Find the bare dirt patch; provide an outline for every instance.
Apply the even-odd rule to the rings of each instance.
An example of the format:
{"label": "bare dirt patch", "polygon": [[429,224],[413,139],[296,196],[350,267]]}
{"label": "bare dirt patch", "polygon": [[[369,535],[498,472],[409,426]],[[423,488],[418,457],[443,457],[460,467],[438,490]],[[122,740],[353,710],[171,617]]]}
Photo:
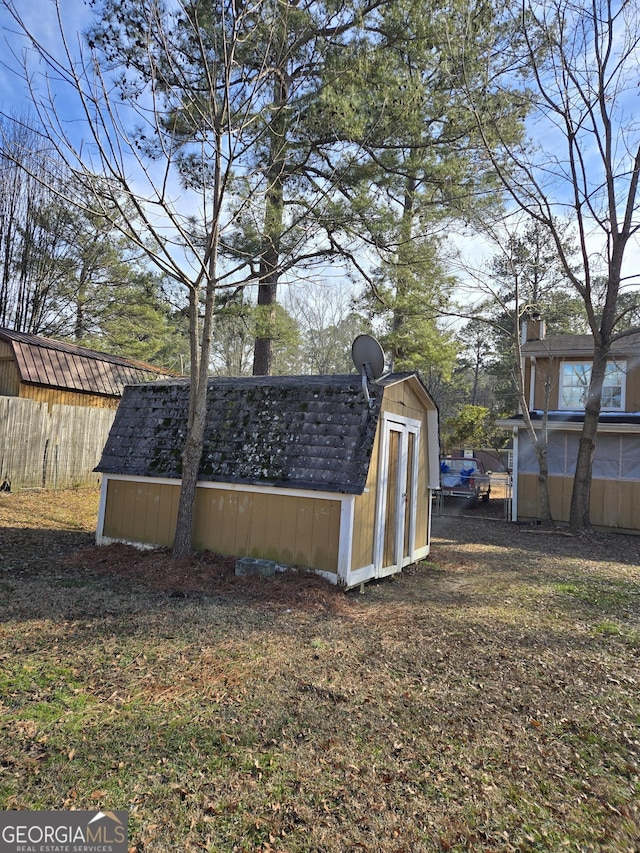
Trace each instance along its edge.
{"label": "bare dirt patch", "polygon": [[236,558],[207,552],[180,559],[173,558],[169,549],[141,550],[125,544],[113,544],[108,546],[83,549],[65,556],[62,562],[66,566],[102,574],[107,577],[135,583],[139,586],[164,593],[175,598],[203,595],[214,596],[239,596],[260,600],[263,604],[279,607],[302,607],[309,610],[320,609],[338,610],[346,605],[344,595],[320,576],[310,572],[293,570],[268,577],[235,575]]}
{"label": "bare dirt patch", "polygon": [[345,602],[344,595],[316,574],[300,571],[281,573],[271,578],[235,576],[235,557],[227,557],[209,552],[195,554],[188,558],[174,560],[169,549],[142,550],[125,544],[115,544],[101,547],[93,546],[97,514],[98,493],[94,490],[47,492],[35,490],[0,496],[0,527],[2,539],[1,566],[26,572],[50,571],[57,564],[63,570],[89,575],[94,574],[178,598],[202,595],[237,595],[259,599],[274,606],[303,606],[309,608],[340,608]]}

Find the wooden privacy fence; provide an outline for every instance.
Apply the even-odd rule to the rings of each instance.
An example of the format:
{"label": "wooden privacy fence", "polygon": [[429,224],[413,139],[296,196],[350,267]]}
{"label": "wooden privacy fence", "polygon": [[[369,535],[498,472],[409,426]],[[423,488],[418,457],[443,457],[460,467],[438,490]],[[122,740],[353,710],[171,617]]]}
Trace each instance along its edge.
{"label": "wooden privacy fence", "polygon": [[115,415],[115,410],[98,408],[53,404],[50,412],[48,404],[15,397],[0,397],[0,480],[10,479],[12,488],[40,488],[57,489],[98,484],[101,476],[92,470],[98,463]]}

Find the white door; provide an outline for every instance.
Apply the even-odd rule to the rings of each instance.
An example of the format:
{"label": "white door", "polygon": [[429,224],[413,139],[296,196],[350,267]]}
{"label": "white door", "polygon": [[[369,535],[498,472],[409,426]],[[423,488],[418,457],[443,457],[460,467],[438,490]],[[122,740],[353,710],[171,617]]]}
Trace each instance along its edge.
{"label": "white door", "polygon": [[379,464],[380,478],[376,517],[375,576],[380,577],[396,572],[414,560],[420,427],[419,422],[386,413],[383,417],[381,447]]}

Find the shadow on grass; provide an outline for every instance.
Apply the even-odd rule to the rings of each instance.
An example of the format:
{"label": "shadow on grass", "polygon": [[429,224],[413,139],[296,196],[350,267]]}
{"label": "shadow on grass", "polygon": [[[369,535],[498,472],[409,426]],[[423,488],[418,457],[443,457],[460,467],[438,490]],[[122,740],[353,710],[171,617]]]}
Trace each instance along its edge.
{"label": "shadow on grass", "polygon": [[0,620],[52,619],[56,621],[96,619],[129,622],[125,630],[136,631],[141,623],[137,617],[160,611],[180,613],[192,606],[243,608],[257,613],[262,620],[275,614],[296,611],[325,615],[348,611],[351,605],[348,595],[318,575],[307,571],[281,573],[268,577],[235,577],[235,558],[209,553],[197,553],[185,559],[174,559],[169,549],[142,550],[122,543],[96,547],[92,535],[52,530],[6,529],[2,531],[2,555],[0,561]]}
{"label": "shadow on grass", "polygon": [[180,562],[172,559],[169,550],[141,551],[125,545],[94,547],[92,534],[53,530],[11,528],[3,530],[0,566],[0,619],[9,620],[97,621],[103,623],[101,629],[127,634],[137,632],[151,613],[162,614],[177,625],[197,608],[211,609],[219,614],[239,608],[246,613],[248,623],[264,627],[296,613],[323,619],[342,616],[348,620],[381,609],[386,618],[414,619],[441,618],[451,608],[471,613],[481,609],[514,606],[534,612],[541,607],[540,595],[548,599],[552,608],[594,624],[613,619],[606,631],[614,635],[622,623],[640,620],[640,571],[617,575],[618,567],[636,567],[640,538],[599,534],[586,537],[570,537],[562,533],[541,531],[499,521],[475,523],[466,520],[440,517],[433,519],[433,548],[428,560],[407,568],[402,574],[366,584],[364,595],[355,590],[345,593],[318,576],[304,572],[278,575],[274,578],[235,578],[234,559],[204,553]]}
{"label": "shadow on grass", "polygon": [[595,532],[574,534],[563,528],[549,530],[534,524],[523,524],[494,519],[476,517],[472,518],[441,515],[433,518],[432,533],[434,546],[462,546],[471,544],[484,545],[492,548],[512,550],[514,567],[525,553],[536,559],[555,556],[594,562],[617,563],[638,568],[640,579],[640,536],[613,533]]}

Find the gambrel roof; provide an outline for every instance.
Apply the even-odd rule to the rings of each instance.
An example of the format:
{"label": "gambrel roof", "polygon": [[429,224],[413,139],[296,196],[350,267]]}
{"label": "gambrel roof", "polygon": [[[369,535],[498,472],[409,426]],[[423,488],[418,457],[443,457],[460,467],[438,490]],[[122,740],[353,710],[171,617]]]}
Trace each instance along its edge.
{"label": "gambrel roof", "polygon": [[21,382],[67,390],[116,397],[121,395],[126,385],[149,381],[174,375],[169,371],[138,361],[96,351],[65,342],[0,328],[0,340],[4,340],[11,346]]}
{"label": "gambrel roof", "polygon": [[[257,377],[209,380],[204,449],[199,478],[204,481],[275,486],[358,494],[364,490],[379,416],[384,386],[409,377],[414,374],[394,374],[370,387],[371,405],[367,404],[359,375]],[[100,463],[96,470],[104,473],[150,477],[180,478],[180,456],[186,433],[189,385],[184,381],[153,383],[129,387],[125,391]]]}

